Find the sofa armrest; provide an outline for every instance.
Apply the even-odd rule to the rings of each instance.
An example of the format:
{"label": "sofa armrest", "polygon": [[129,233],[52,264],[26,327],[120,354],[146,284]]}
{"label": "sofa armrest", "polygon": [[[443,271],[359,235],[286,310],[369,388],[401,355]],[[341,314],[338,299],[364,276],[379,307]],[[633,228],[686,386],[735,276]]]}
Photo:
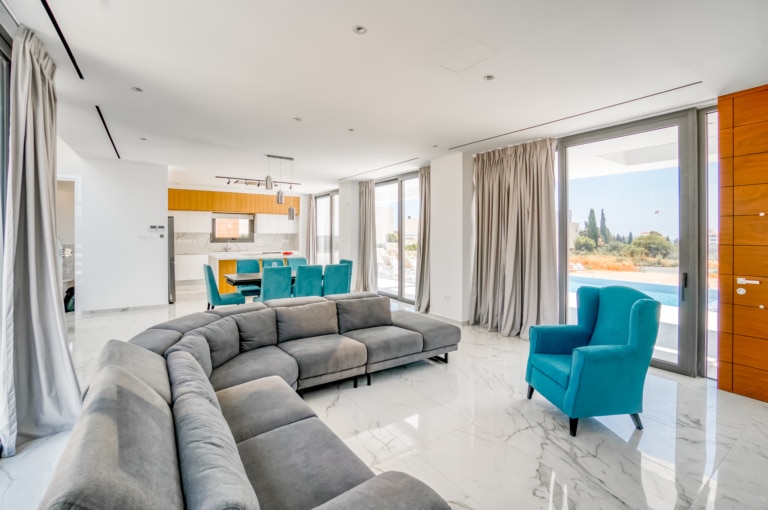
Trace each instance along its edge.
{"label": "sofa armrest", "polygon": [[450,506],[433,490],[425,484],[407,474],[395,471],[387,471],[362,483],[316,508],[316,510],[449,510]]}
{"label": "sofa armrest", "polygon": [[530,327],[530,354],[571,354],[574,349],[587,345],[590,338],[590,333],[582,327],[575,325],[538,325]]}

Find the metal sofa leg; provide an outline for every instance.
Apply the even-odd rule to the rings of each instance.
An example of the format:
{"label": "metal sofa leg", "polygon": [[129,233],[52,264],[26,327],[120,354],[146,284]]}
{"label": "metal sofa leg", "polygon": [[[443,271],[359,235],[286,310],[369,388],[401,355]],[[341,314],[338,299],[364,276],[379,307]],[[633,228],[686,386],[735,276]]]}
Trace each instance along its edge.
{"label": "metal sofa leg", "polygon": [[353,378],[353,388],[357,388],[358,386],[358,378],[359,377],[355,376]]}
{"label": "metal sofa leg", "polygon": [[444,361],[447,365],[448,363],[448,353],[445,353],[444,357]]}
{"label": "metal sofa leg", "polygon": [[528,388],[527,395],[527,399],[531,399],[534,392],[534,389],[529,383]]}
{"label": "metal sofa leg", "polygon": [[638,430],[643,430],[643,425],[639,416],[639,414],[635,413],[634,414],[630,414],[634,424]]}
{"label": "metal sofa leg", "polygon": [[579,418],[569,418],[570,430],[570,435],[575,438],[578,425]]}
{"label": "metal sofa leg", "polygon": [[370,386],[371,386],[372,382],[372,375],[373,374],[369,373],[367,375],[367,385]]}

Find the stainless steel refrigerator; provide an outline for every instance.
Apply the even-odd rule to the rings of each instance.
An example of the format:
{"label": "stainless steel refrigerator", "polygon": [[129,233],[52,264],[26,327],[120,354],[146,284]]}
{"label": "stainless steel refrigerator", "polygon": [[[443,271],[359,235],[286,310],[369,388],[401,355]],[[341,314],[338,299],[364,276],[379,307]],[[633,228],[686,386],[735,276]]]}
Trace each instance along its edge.
{"label": "stainless steel refrigerator", "polygon": [[168,223],[166,231],[166,236],[168,240],[168,300],[169,304],[173,304],[176,299],[175,292],[176,294],[175,283],[175,258],[174,243],[175,239],[174,230],[174,216],[168,216]]}

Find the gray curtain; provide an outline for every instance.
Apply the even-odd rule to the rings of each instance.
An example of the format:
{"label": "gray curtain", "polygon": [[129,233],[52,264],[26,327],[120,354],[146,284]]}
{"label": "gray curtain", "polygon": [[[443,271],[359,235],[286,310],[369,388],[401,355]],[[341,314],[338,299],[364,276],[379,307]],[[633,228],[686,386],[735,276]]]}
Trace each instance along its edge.
{"label": "gray curtain", "polygon": [[547,139],[518,145],[476,155],[474,164],[476,241],[471,292],[471,322],[508,336],[518,335],[527,339],[530,326],[537,324],[553,324],[557,322],[558,299],[557,286],[555,194],[554,181],[555,140]]}
{"label": "gray curtain", "polygon": [[357,269],[357,290],[375,292],[377,288],[377,258],[375,212],[375,180],[360,181],[359,188],[359,205],[360,209],[359,224],[359,249]]}
{"label": "gray curtain", "polygon": [[53,76],[56,66],[37,38],[25,27],[20,27],[13,42],[11,86],[9,163],[2,275],[2,314],[0,318],[0,432],[4,457],[13,455],[17,444],[71,428],[80,410],[80,390],[68,349],[57,247],[55,215],[56,165],[56,101]]}
{"label": "gray curtain", "polygon": [[315,199],[315,195],[310,195],[308,201],[306,240],[306,256],[309,264],[316,264],[317,243],[316,240],[317,224],[317,220]]}
{"label": "gray curtain", "polygon": [[419,168],[420,211],[418,232],[417,249],[416,282],[416,294],[414,306],[415,310],[421,313],[428,313],[430,304],[430,191],[430,166]]}

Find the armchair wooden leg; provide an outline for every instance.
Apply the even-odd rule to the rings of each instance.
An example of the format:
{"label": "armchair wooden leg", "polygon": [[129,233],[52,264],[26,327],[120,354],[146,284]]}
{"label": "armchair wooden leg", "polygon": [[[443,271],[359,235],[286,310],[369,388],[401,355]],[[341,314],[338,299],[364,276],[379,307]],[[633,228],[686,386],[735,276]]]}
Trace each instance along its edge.
{"label": "armchair wooden leg", "polygon": [[643,430],[643,425],[639,416],[639,414],[635,413],[630,415],[634,424],[638,430]]}
{"label": "armchair wooden leg", "polygon": [[575,438],[578,425],[579,418],[569,418],[570,430],[570,435]]}
{"label": "armchair wooden leg", "polygon": [[530,400],[531,399],[534,392],[534,388],[530,385],[528,385],[527,398],[528,399]]}

